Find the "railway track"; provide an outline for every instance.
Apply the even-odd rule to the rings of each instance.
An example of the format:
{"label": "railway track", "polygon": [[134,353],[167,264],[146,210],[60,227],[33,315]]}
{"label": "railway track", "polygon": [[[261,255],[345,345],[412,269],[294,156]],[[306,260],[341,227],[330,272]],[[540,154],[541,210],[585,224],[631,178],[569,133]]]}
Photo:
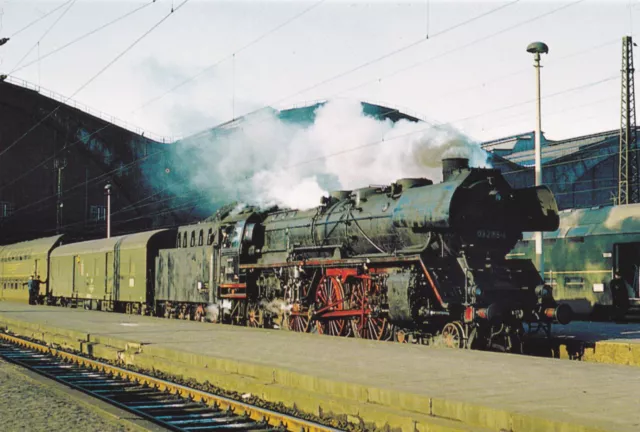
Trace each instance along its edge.
{"label": "railway track", "polygon": [[304,432],[337,432],[341,430],[248,404],[225,397],[184,386],[80,356],[7,334],[0,333],[0,358],[23,367],[143,418],[172,431],[207,431]]}

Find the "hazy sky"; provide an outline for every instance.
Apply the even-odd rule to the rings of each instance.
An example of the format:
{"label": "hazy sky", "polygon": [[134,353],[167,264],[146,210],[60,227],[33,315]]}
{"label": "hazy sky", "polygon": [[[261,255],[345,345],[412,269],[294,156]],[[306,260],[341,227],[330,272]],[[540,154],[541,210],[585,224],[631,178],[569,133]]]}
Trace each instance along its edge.
{"label": "hazy sky", "polygon": [[[344,97],[396,106],[435,122],[449,122],[476,140],[487,140],[534,129],[534,72],[532,55],[526,52],[526,46],[537,39],[548,43],[551,52],[542,59],[543,129],[550,140],[619,128],[621,37],[640,29],[640,1],[520,1],[494,2],[464,1],[326,1],[231,58],[234,52],[315,4],[307,1],[228,1],[190,0],[105,72],[76,95],[73,99],[162,135],[184,135],[224,122],[257,108],[273,104],[280,108],[318,99]],[[122,21],[30,66],[18,69],[12,74],[68,97],[183,0],[131,1],[48,1],[0,0],[1,16],[0,37],[13,37],[0,51],[0,73],[10,73],[29,50],[35,47],[20,65],[28,64],[71,40],[142,5],[153,3]],[[141,109],[137,108],[189,77],[226,58],[197,79]],[[327,80],[412,43],[413,47],[335,79]],[[63,3],[68,4],[13,38],[14,32]],[[71,9],[52,28],[69,4]],[[567,5],[563,10],[535,18]],[[450,29],[483,14],[488,15]],[[502,4],[508,6],[489,14]]]}

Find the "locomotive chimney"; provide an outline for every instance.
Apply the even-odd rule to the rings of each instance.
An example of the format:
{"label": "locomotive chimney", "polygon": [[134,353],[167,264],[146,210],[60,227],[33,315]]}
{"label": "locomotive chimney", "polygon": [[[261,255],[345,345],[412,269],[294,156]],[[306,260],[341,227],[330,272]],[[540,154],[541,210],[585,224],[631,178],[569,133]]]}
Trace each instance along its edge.
{"label": "locomotive chimney", "polygon": [[443,176],[443,182],[448,180],[451,175],[460,170],[469,168],[469,160],[466,158],[442,158]]}

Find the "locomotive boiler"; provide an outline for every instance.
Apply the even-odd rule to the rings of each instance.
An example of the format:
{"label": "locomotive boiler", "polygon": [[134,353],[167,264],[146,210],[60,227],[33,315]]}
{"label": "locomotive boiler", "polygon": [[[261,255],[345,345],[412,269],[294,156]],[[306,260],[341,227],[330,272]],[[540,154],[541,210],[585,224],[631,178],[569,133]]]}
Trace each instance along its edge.
{"label": "locomotive boiler", "polygon": [[372,186],[351,191],[337,191],[322,199],[321,205],[311,210],[287,210],[225,209],[204,223],[178,229],[175,249],[160,251],[157,261],[156,308],[160,315],[212,320],[325,334],[383,340],[429,340],[440,334],[447,345],[461,347],[493,347],[517,351],[526,325],[548,329],[553,322],[568,323],[571,309],[557,303],[530,260],[505,260],[505,256],[526,231],[548,231],[557,229],[559,220],[556,202],[547,187],[512,189],[497,169],[469,169],[467,159],[456,158],[443,160],[443,181],[438,184],[423,178],[402,179],[388,186]]}

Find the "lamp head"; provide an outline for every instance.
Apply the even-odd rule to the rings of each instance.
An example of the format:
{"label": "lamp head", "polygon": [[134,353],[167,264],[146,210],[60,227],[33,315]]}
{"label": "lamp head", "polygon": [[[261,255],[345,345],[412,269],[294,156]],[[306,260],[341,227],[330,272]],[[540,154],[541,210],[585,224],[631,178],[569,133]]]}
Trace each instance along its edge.
{"label": "lamp head", "polygon": [[527,52],[535,54],[545,54],[549,51],[548,47],[545,43],[541,42],[534,42],[529,44],[527,48]]}

